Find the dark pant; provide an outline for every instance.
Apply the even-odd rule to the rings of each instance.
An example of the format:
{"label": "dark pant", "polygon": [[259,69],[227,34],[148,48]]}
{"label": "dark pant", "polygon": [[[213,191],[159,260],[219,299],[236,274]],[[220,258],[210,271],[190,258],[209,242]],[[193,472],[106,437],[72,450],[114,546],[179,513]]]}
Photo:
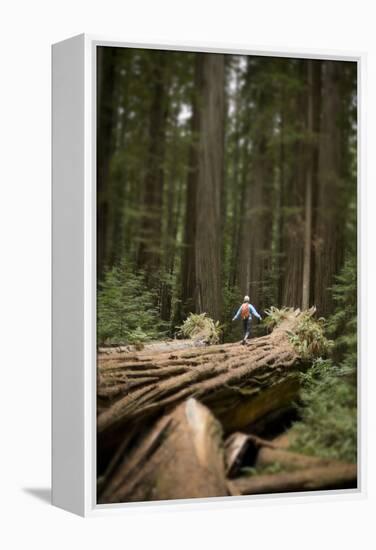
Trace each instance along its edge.
{"label": "dark pant", "polygon": [[243,319],[243,329],[244,335],[243,339],[246,340],[247,340],[250,335],[251,329],[251,319],[249,318],[247,319]]}

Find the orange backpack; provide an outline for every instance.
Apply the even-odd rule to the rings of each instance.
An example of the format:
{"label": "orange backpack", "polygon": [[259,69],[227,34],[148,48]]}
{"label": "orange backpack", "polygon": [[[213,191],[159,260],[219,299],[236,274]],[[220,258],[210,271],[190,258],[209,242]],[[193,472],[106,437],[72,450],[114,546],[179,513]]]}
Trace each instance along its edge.
{"label": "orange backpack", "polygon": [[241,307],[241,319],[246,320],[244,319],[248,319],[250,314],[249,309],[249,304],[247,303],[243,303]]}

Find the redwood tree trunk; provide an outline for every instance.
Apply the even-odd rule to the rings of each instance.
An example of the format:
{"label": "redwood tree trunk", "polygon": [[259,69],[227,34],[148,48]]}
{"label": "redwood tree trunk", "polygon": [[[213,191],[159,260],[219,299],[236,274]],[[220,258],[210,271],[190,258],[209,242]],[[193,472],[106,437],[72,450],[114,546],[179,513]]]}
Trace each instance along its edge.
{"label": "redwood tree trunk", "polygon": [[[290,98],[291,105],[289,113],[289,119],[294,136],[288,152],[290,160],[288,174],[285,179],[282,200],[282,247],[283,253],[281,291],[281,306],[300,307],[302,302],[303,247],[304,243],[304,199],[305,177],[305,144],[302,138],[304,136],[307,107],[305,90],[302,84],[296,94]],[[306,61],[298,60],[294,74],[298,82],[305,82],[305,75]]]}
{"label": "redwood tree trunk", "polygon": [[198,139],[200,123],[198,93],[202,88],[202,65],[200,61],[201,54],[196,54],[195,61],[195,66],[194,89],[192,93],[191,141],[189,150],[188,171],[186,193],[186,204],[184,234],[184,244],[182,256],[182,294],[181,298],[182,304],[182,317],[186,317],[191,312],[195,311],[196,270],[195,252],[196,230],[197,223],[196,206],[198,167]]}
{"label": "redwood tree trunk", "polygon": [[341,100],[339,90],[340,69],[338,62],[324,61],[322,67],[322,103],[318,176],[318,194],[316,216],[316,228],[314,238],[315,281],[314,300],[320,315],[326,315],[332,310],[332,301],[330,289],[334,281],[334,276],[338,271],[341,264],[343,248],[342,244],[345,222],[345,209],[341,207],[341,198],[343,194],[341,178],[340,160],[340,130]]}
{"label": "redwood tree trunk", "polygon": [[228,494],[225,471],[221,426],[207,408],[194,399],[188,399],[169,414],[163,416],[133,442],[126,438],[125,445],[121,446],[116,461],[112,463],[99,484],[98,490],[100,503],[106,503],[202,497],[224,496]]}
{"label": "redwood tree trunk", "polygon": [[225,86],[224,56],[219,54],[201,54],[198,61],[199,65],[201,87],[198,99],[199,103],[199,119],[200,137],[198,149],[198,161],[196,206],[195,265],[196,285],[195,296],[196,312],[205,312],[211,317],[216,320],[220,319],[222,314],[221,257],[222,244],[221,233],[221,192],[223,184],[224,142]]}
{"label": "redwood tree trunk", "polygon": [[[239,285],[242,293],[250,295],[252,303],[259,309],[263,309],[266,305],[261,301],[264,297],[264,286],[268,271],[271,267],[272,227],[272,215],[270,207],[272,198],[271,193],[273,185],[273,167],[269,157],[269,142],[272,126],[272,118],[270,114],[269,94],[263,90],[257,101],[255,118],[252,122],[255,128],[252,143],[252,150],[248,158],[247,175],[245,183],[244,202],[241,207],[240,249],[239,266]],[[252,79],[252,66],[249,67],[250,77]]]}
{"label": "redwood tree trunk", "polygon": [[153,65],[152,76],[152,100],[150,109],[149,130],[149,149],[146,161],[146,172],[144,186],[144,192],[142,212],[142,221],[140,233],[140,246],[138,260],[138,265],[149,273],[153,273],[160,268],[161,254],[161,241],[162,227],[161,223],[162,209],[162,199],[164,179],[165,137],[168,107],[168,90],[166,56],[164,52],[160,52]]}
{"label": "redwood tree trunk", "polygon": [[98,125],[97,140],[97,268],[98,278],[101,278],[108,259],[109,249],[109,231],[110,225],[109,212],[111,200],[111,193],[109,177],[110,171],[110,163],[114,148],[114,127],[116,104],[115,96],[116,90],[116,65],[118,57],[117,48],[98,48],[97,76],[98,96],[97,125]]}
{"label": "redwood tree trunk", "polygon": [[313,200],[312,196],[313,190],[313,106],[313,61],[309,59],[307,68],[308,76],[308,107],[307,126],[308,138],[307,157],[306,177],[305,198],[304,242],[303,267],[302,302],[302,309],[306,309],[309,307],[310,295],[311,265],[312,224],[312,206]]}
{"label": "redwood tree trunk", "polygon": [[250,495],[251,494],[280,493],[291,492],[317,490],[326,490],[352,488],[356,488],[357,484],[357,466],[354,464],[343,464],[339,463],[335,465],[314,467],[286,473],[262,475],[238,478],[230,483],[234,494]]}

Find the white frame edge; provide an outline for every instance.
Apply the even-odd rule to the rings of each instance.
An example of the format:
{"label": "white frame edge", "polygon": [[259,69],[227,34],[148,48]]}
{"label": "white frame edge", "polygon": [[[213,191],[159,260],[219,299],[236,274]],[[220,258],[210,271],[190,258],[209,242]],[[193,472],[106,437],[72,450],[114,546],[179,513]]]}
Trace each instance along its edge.
{"label": "white frame edge", "polygon": [[[365,337],[366,317],[365,221],[366,205],[365,158],[365,72],[366,54],[362,52],[348,52],[259,47],[244,45],[185,42],[181,43],[132,43],[96,36],[82,34],[52,46],[52,140],[52,178],[53,182],[52,205],[53,218],[52,291],[53,310],[52,315],[52,504],[83,516],[93,516],[123,513],[141,513],[147,509],[155,511],[169,510],[216,509],[226,507],[244,507],[282,503],[316,502],[364,498],[366,494],[366,385],[365,368],[366,341]],[[96,46],[109,46],[254,55],[342,60],[358,62],[358,337],[358,364],[363,363],[358,370],[358,488],[353,490],[329,491],[155,502],[96,505],[96,496],[96,50]]]}
{"label": "white frame edge", "polygon": [[84,420],[84,398],[85,378],[83,369],[85,336],[84,331],[84,222],[83,209],[85,200],[83,182],[85,175],[85,137],[83,123],[85,100],[84,73],[85,64],[84,53],[84,36],[79,36],[53,46],[52,51],[52,503],[58,506],[81,515],[85,514],[84,496],[85,492],[84,463],[86,435]]}

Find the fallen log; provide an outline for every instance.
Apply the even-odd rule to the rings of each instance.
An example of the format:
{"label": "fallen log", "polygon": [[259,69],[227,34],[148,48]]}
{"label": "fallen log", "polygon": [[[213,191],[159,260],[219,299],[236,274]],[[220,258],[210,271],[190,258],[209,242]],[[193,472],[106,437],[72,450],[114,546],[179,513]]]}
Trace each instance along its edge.
{"label": "fallen log", "polygon": [[240,469],[245,466],[251,466],[255,468],[261,468],[278,464],[278,466],[288,471],[317,467],[325,467],[330,466],[343,465],[342,462],[331,459],[321,457],[305,455],[300,453],[290,451],[280,445],[284,445],[284,441],[281,437],[269,441],[252,434],[246,434],[239,432],[235,432],[225,440],[225,452],[226,474],[230,479],[239,474]]}
{"label": "fallen log", "polygon": [[201,497],[224,496],[229,494],[225,473],[221,426],[208,409],[191,397],[170,413],[161,417],[130,451],[126,445],[121,451],[123,455],[122,459],[117,458],[117,464],[98,488],[98,503],[109,503],[154,500],[162,500]]}
{"label": "fallen log", "polygon": [[274,448],[274,445],[270,442],[257,436],[239,432],[235,432],[228,437],[225,442],[225,455],[226,473],[227,477],[231,478],[237,475],[242,466],[254,466],[259,452],[264,446]]}
{"label": "fallen log", "polygon": [[[228,478],[234,477],[239,471],[241,467],[245,460],[246,455],[250,449],[253,450],[250,444],[250,442],[247,434],[237,432],[228,437],[225,443],[225,454],[226,474]],[[249,462],[251,463],[254,457],[250,457]]]}
{"label": "fallen log", "polygon": [[256,468],[268,466],[273,464],[277,464],[282,467],[289,470],[294,470],[315,467],[321,467],[332,466],[341,464],[339,461],[315,456],[310,456],[282,449],[263,446],[258,451],[255,463]]}
{"label": "fallen log", "polygon": [[141,351],[151,353],[169,352],[207,346],[203,343],[193,339],[169,339],[171,340],[158,341],[154,341],[143,344],[144,343],[114,346],[104,346],[98,348],[98,361],[104,360],[112,359],[116,361],[123,360],[130,354]]}
{"label": "fallen log", "polygon": [[147,352],[131,353],[122,361],[108,361],[104,358],[99,362],[97,394],[100,405],[97,421],[97,428],[100,439],[107,432],[149,417],[158,416],[191,396],[197,398],[211,409],[221,422],[226,432],[242,429],[251,425],[261,418],[292,405],[298,394],[300,385],[299,374],[308,366],[292,342],[291,337],[298,328],[301,319],[314,313],[313,309],[308,312],[290,311],[280,325],[269,335],[251,340],[247,345],[231,344],[218,345],[195,349],[151,354]]}
{"label": "fallen log", "polygon": [[292,472],[276,474],[258,475],[238,478],[231,481],[231,488],[234,494],[248,495],[307,491],[324,490],[357,488],[357,466],[353,464],[335,464],[335,465],[315,467]]}

